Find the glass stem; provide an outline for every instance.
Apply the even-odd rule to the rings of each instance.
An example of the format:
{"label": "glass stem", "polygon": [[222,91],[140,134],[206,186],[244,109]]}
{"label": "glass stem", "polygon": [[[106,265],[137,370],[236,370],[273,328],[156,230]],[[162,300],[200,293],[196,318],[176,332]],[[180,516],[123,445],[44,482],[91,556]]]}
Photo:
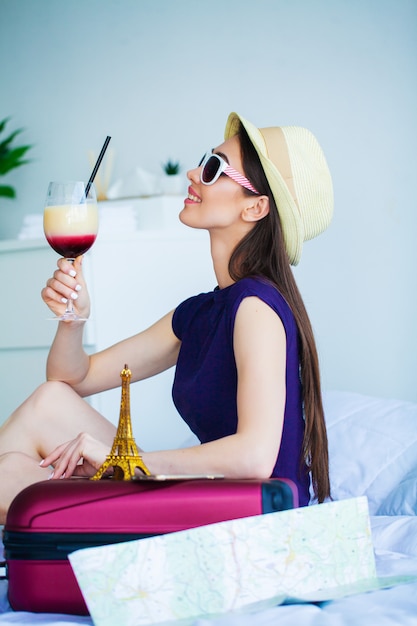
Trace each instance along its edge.
{"label": "glass stem", "polygon": [[[66,316],[69,315],[73,315],[74,311],[73,304],[73,300],[70,296],[67,301],[65,313],[64,315]],[[75,259],[73,258],[67,258],[67,262],[68,261],[73,264]]]}

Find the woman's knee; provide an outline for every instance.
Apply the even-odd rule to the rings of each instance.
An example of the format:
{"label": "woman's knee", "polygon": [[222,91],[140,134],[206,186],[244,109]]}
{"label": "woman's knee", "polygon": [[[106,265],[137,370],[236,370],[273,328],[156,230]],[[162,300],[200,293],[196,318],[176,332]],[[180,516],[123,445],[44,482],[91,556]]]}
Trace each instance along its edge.
{"label": "woman's knee", "polygon": [[[70,389],[67,384],[57,381],[49,381],[42,384],[36,389],[32,393],[10,416],[3,425],[0,439],[1,441],[10,433],[16,434],[16,429],[20,432],[25,433],[38,429],[39,422],[43,424],[48,423],[48,416],[52,417],[56,414],[58,406],[65,406],[63,399],[68,393]],[[4,446],[0,446],[0,453],[4,451]]]}
{"label": "woman's knee", "polygon": [[68,384],[58,381],[47,381],[39,386],[27,399],[16,412],[22,415],[29,415],[32,423],[39,417],[44,424],[49,416],[55,416],[59,407],[66,406],[65,398],[70,394],[76,395],[76,392],[71,389]]}
{"label": "woman's knee", "polygon": [[28,400],[30,400],[40,407],[44,406],[49,408],[51,406],[51,402],[57,402],[62,401],[62,396],[70,393],[75,394],[76,392],[66,383],[59,381],[48,381],[43,383],[29,396]]}

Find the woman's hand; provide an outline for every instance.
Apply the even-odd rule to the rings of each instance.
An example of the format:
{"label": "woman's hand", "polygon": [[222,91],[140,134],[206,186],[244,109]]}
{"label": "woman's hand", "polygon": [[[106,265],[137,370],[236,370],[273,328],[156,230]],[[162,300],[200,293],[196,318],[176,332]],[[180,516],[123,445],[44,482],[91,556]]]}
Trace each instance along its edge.
{"label": "woman's hand", "polygon": [[42,298],[46,304],[55,315],[59,316],[64,313],[68,299],[72,299],[77,313],[84,318],[88,318],[90,311],[90,302],[88,292],[82,271],[82,264],[83,256],[78,256],[73,263],[64,258],[60,258],[57,263],[58,268],[47,282],[41,293]]}
{"label": "woman's hand", "polygon": [[109,452],[109,447],[105,444],[86,433],[80,433],[76,438],[57,447],[40,462],[41,467],[47,467],[52,465],[54,469],[50,477],[54,479],[63,478],[68,478],[72,476],[78,476],[89,477],[93,476],[102,465],[106,458]]}

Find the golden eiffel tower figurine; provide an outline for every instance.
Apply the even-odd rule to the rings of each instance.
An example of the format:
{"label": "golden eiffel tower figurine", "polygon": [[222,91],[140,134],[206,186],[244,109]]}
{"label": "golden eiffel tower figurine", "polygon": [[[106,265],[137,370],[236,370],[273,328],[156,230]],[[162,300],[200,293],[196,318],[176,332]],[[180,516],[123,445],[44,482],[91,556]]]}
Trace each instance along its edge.
{"label": "golden eiffel tower figurine", "polygon": [[122,379],[122,391],[119,421],[116,435],[110,453],[103,464],[91,479],[99,481],[109,468],[113,468],[113,480],[130,480],[134,477],[136,468],[138,468],[146,475],[150,475],[150,472],[143,461],[133,437],[130,410],[130,385],[131,371],[125,366],[120,375]]}

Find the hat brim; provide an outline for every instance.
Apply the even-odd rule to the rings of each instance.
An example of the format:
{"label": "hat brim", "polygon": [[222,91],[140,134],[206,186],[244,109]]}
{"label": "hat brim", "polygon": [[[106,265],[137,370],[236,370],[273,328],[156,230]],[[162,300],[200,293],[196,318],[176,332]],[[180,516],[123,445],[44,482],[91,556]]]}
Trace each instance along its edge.
{"label": "hat brim", "polygon": [[304,229],[303,224],[298,206],[287,185],[281,174],[269,157],[266,143],[261,131],[250,122],[233,111],[229,116],[226,124],[224,136],[226,140],[236,135],[239,130],[239,123],[241,122],[245,129],[259,157],[277,206],[277,209],[280,216],[286,250],[291,264],[297,265],[301,257],[302,250],[304,239]]}

